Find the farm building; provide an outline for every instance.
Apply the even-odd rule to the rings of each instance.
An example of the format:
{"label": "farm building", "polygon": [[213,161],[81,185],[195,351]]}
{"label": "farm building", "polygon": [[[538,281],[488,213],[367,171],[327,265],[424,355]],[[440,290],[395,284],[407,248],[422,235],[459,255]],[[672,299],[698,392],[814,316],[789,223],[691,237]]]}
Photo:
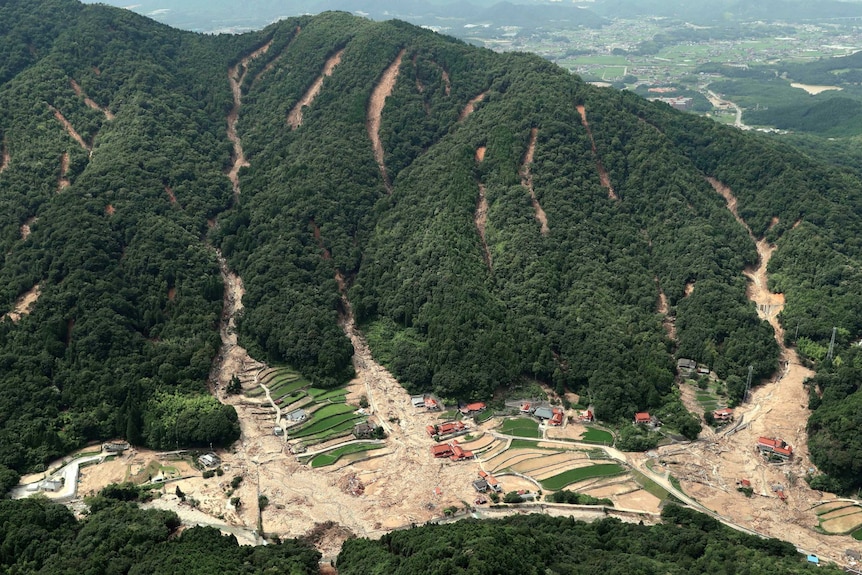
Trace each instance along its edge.
{"label": "farm building", "polygon": [[756,447],[761,453],[767,456],[774,455],[782,459],[786,460],[791,458],[793,453],[793,448],[781,439],[773,438],[760,437],[757,442]]}
{"label": "farm building", "polygon": [[502,487],[494,476],[484,471],[480,471],[479,474],[480,478],[486,482],[488,487],[498,493],[503,491]]}
{"label": "farm building", "polygon": [[677,369],[680,374],[691,374],[696,370],[697,366],[696,362],[694,360],[686,358],[680,358],[677,362]]}
{"label": "farm building", "polygon": [[203,467],[213,467],[221,464],[221,460],[216,454],[212,453],[208,453],[198,457],[198,463]]}
{"label": "farm building", "polygon": [[647,412],[637,412],[634,417],[634,424],[649,424],[651,420],[651,415]]}
{"label": "farm building", "polygon": [[296,409],[285,416],[288,421],[292,423],[296,423],[304,421],[308,417],[307,412],[303,409]]}
{"label": "farm building", "polygon": [[472,415],[484,411],[486,408],[486,404],[482,402],[477,402],[468,404],[460,408],[460,412],[464,415]]}
{"label": "farm building", "polygon": [[366,422],[355,425],[352,433],[358,439],[363,439],[374,438],[377,426],[370,422]]}
{"label": "farm building", "polygon": [[552,410],[553,414],[549,421],[550,425],[557,426],[562,425],[563,421],[563,416],[564,414],[562,409],[558,408],[553,408]]}
{"label": "farm building", "polygon": [[713,417],[715,421],[719,421],[724,422],[733,420],[733,410],[729,408],[723,408],[712,411]]}

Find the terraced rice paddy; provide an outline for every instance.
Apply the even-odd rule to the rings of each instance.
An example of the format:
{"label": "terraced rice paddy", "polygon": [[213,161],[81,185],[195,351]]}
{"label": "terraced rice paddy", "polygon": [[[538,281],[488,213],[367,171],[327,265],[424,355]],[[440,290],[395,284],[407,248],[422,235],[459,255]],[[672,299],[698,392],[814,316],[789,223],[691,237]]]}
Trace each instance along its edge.
{"label": "terraced rice paddy", "polygon": [[312,436],[316,439],[351,429],[356,421],[363,419],[365,417],[354,415],[354,407],[344,404],[330,404],[322,407],[314,411],[311,419],[297,428],[290,428],[289,433],[290,438],[303,438]]}
{"label": "terraced rice paddy", "polygon": [[355,444],[344,445],[313,457],[310,462],[312,468],[322,467],[334,464],[343,457],[350,455],[384,448],[386,445],[371,443],[353,443]]}
{"label": "terraced rice paddy", "polygon": [[816,508],[815,513],[817,514],[820,528],[827,533],[838,534],[852,533],[855,539],[858,532],[862,534],[862,507],[850,502],[832,502]]}
{"label": "terraced rice paddy", "polygon": [[587,466],[568,470],[540,481],[544,489],[556,491],[577,482],[588,478],[615,475],[623,473],[624,471],[623,467],[615,463],[608,463]]}

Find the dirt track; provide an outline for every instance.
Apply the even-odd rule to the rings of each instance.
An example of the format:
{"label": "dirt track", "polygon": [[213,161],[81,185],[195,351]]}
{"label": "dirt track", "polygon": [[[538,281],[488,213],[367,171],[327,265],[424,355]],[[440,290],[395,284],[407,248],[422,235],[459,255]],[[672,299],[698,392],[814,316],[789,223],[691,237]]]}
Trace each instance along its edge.
{"label": "dirt track", "polygon": [[529,192],[531,200],[535,213],[536,220],[540,223],[541,235],[547,235],[549,231],[547,216],[537,199],[533,186],[531,167],[533,162],[538,132],[538,128],[532,128],[527,150],[520,170],[521,182],[523,187]]}
{"label": "dirt track", "polygon": [[405,49],[402,49],[394,60],[383,73],[379,82],[374,88],[368,106],[367,131],[372,143],[375,159],[378,165],[388,194],[392,192],[391,182],[384,161],[384,150],[379,134],[383,109],[385,105],[385,101],[394,88],[400,68]]}
{"label": "dirt track", "polygon": [[302,125],[302,109],[307,106],[310,106],[319,93],[322,87],[325,78],[331,76],[335,67],[340,63],[344,48],[330,57],[326,62],[321,74],[291,111],[288,115],[287,122],[291,129],[295,129]]}

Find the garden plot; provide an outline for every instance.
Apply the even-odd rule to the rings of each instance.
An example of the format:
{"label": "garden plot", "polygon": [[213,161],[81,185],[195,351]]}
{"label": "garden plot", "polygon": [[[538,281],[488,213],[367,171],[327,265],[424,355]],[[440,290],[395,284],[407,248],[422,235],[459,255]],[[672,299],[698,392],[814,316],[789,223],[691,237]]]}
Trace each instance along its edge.
{"label": "garden plot", "polygon": [[833,534],[839,534],[850,533],[858,529],[862,528],[862,507],[854,504],[845,503],[845,507],[837,508],[818,515],[819,526],[823,531]]}

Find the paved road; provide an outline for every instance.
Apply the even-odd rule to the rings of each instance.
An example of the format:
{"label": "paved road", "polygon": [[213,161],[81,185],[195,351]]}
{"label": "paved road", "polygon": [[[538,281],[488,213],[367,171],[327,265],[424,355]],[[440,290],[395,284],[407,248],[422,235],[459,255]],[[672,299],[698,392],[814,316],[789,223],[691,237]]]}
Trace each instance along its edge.
{"label": "paved road", "polygon": [[75,498],[77,494],[77,488],[80,466],[85,463],[101,460],[111,454],[105,453],[98,454],[74,459],[70,462],[49,476],[45,479],[56,479],[63,478],[64,482],[63,486],[60,490],[55,492],[45,491],[39,491],[38,485],[42,480],[21,485],[13,488],[10,494],[12,498],[17,499],[28,497],[36,493],[40,493],[52,500],[59,502],[67,502]]}

